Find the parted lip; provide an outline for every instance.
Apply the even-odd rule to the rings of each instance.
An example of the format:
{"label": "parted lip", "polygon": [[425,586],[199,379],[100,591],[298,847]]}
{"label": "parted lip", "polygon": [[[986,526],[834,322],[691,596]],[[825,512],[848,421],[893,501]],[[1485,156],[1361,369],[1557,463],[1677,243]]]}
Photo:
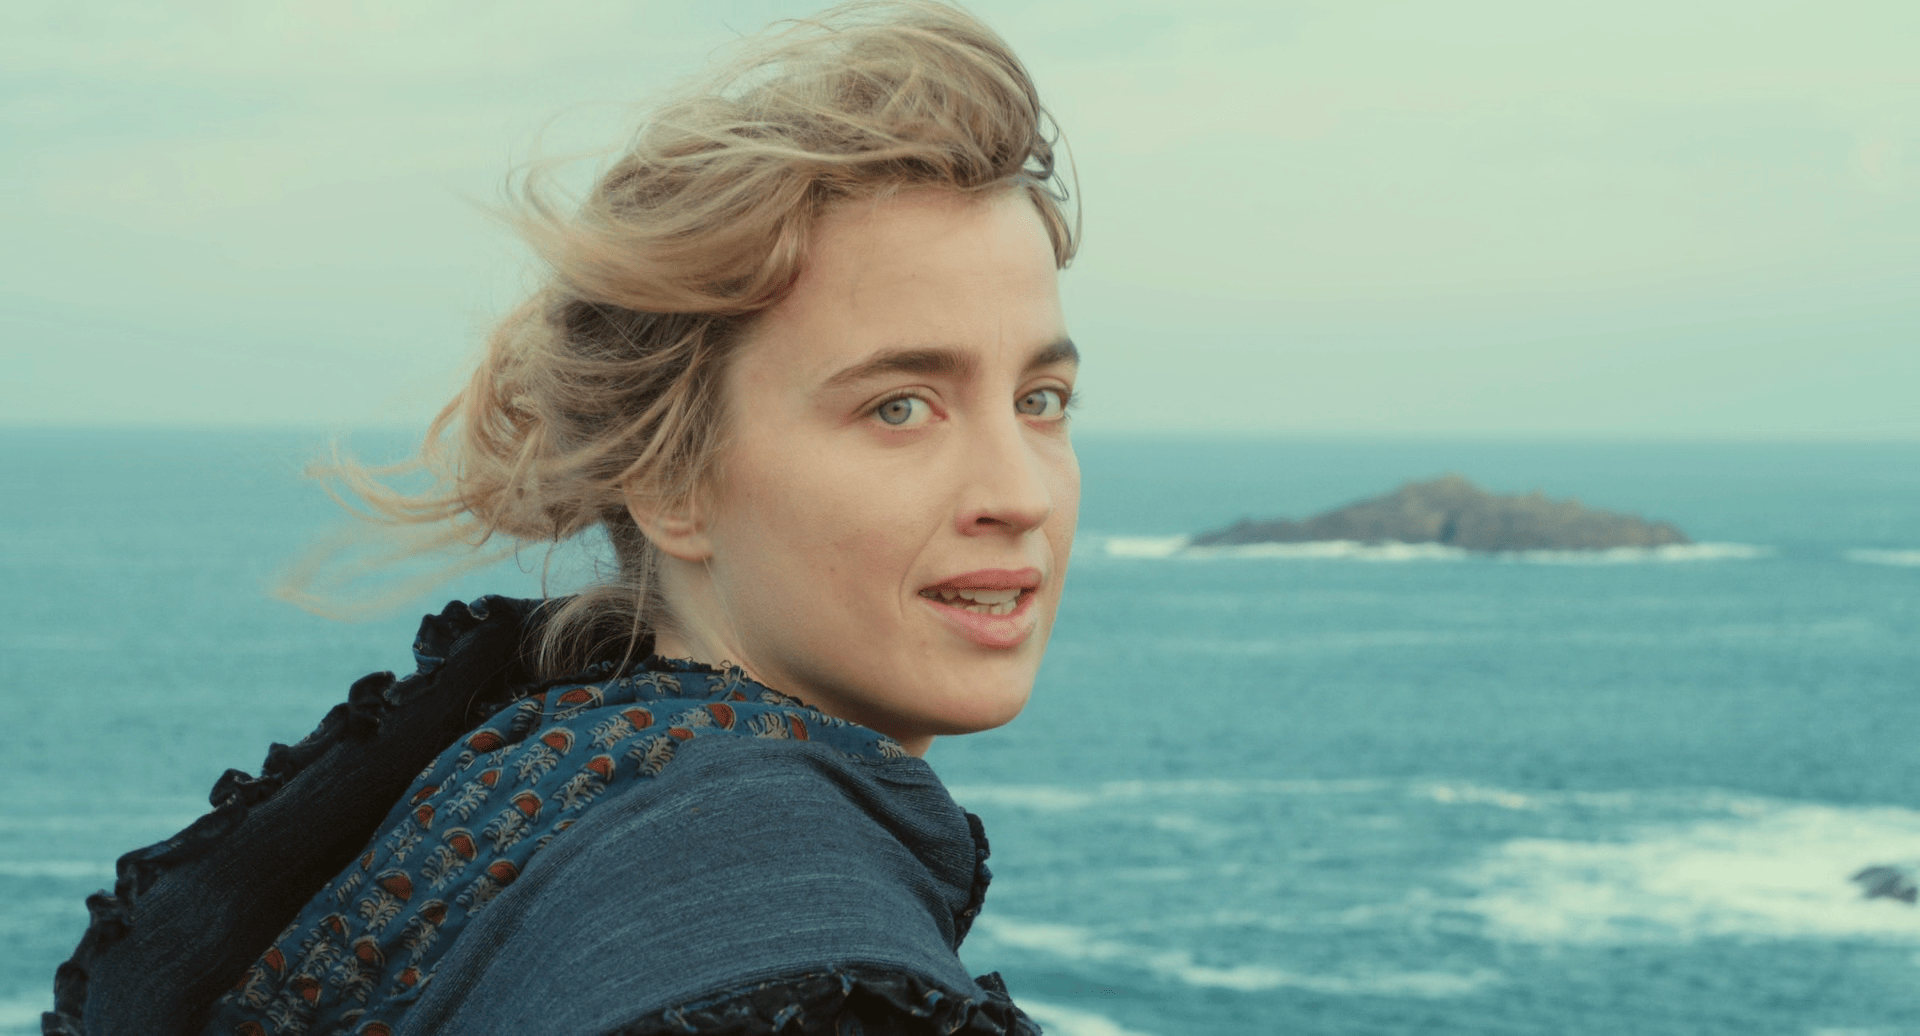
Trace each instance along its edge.
{"label": "parted lip", "polygon": [[940,582],[921,588],[921,593],[974,589],[987,590],[1034,590],[1040,586],[1044,575],[1036,567],[1015,570],[1003,569],[984,569],[955,576]]}

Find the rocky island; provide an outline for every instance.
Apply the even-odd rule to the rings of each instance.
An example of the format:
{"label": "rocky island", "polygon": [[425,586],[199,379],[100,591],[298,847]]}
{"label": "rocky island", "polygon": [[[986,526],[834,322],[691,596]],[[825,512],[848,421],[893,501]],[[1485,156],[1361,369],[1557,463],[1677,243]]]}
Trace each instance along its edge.
{"label": "rocky island", "polygon": [[1193,537],[1190,547],[1328,541],[1434,543],[1480,552],[1646,548],[1693,542],[1674,525],[1586,507],[1576,499],[1550,499],[1537,491],[1524,495],[1495,495],[1455,473],[1427,481],[1408,483],[1391,494],[1362,501],[1299,521],[1286,519],[1242,520],[1226,528]]}

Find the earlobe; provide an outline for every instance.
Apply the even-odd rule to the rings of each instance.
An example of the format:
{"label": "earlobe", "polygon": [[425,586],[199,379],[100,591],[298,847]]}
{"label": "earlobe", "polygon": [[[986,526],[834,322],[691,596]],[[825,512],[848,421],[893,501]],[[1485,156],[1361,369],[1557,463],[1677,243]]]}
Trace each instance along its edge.
{"label": "earlobe", "polygon": [[700,516],[697,502],[691,499],[668,503],[649,500],[629,490],[626,495],[627,509],[638,527],[651,543],[667,555],[684,561],[701,562],[711,557],[712,549],[706,527]]}

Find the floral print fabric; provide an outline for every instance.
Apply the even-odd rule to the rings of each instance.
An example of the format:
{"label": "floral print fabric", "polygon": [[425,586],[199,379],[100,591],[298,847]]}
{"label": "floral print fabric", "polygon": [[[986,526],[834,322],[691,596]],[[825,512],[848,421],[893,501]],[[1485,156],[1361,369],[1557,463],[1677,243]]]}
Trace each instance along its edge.
{"label": "floral print fabric", "polygon": [[271,1036],[332,1032],[388,1036],[405,1010],[432,981],[435,964],[464,926],[522,874],[534,857],[574,824],[593,801],[620,783],[652,779],[671,764],[678,745],[705,736],[815,740],[858,757],[885,759],[906,754],[896,742],[867,728],[837,719],[745,678],[738,668],[717,669],[655,658],[635,672],[594,683],[568,683],[518,701],[448,747],[419,777],[363,855],[316,896],[215,1007],[205,1033]]}

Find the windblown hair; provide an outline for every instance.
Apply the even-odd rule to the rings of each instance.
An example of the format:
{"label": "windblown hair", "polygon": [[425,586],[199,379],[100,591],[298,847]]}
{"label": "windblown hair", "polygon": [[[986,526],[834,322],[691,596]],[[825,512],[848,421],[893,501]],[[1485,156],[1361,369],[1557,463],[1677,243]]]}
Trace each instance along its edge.
{"label": "windblown hair", "polygon": [[1024,67],[1001,38],[965,11],[933,0],[849,4],[748,40],[719,71],[659,105],[582,203],[564,213],[534,177],[523,183],[518,226],[550,270],[545,284],[498,325],[470,382],[435,418],[416,461],[435,481],[422,492],[402,492],[381,479],[394,472],[340,460],[319,473],[340,479],[374,520],[421,531],[425,549],[508,541],[556,544],[600,526],[613,548],[616,574],[549,611],[534,666],[544,676],[562,675],[606,650],[643,651],[651,630],[671,621],[654,580],[658,554],[628,514],[628,498],[666,505],[685,503],[713,473],[725,435],[722,387],[731,357],[756,315],[784,299],[799,276],[817,220],[834,205],[923,188],[976,196],[1023,190],[1041,214],[1060,267],[1072,260],[1079,231],[1054,157],[1057,134]]}

